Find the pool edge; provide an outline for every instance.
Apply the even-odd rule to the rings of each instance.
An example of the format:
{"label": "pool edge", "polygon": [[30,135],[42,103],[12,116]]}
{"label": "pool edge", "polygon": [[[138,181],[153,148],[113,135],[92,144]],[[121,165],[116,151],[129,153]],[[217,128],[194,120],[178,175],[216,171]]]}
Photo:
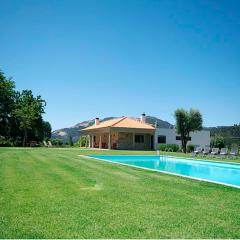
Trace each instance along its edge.
{"label": "pool edge", "polygon": [[[109,160],[101,159],[96,157],[92,157],[87,155],[79,155],[77,156],[82,157],[96,160],[101,161],[108,162],[114,164],[115,164],[132,167],[149,171],[158,172],[165,174],[167,174],[180,177],[191,179],[199,181],[207,182],[212,183],[229,187],[240,189],[240,186],[229,184],[219,182],[215,181],[209,180],[193,177],[187,176],[180,174],[170,172],[162,171],[160,170],[147,168],[134,165],[133,165],[122,163],[117,162]],[[124,156],[128,156],[126,155],[121,155]],[[190,158],[189,158],[189,159],[193,160]],[[118,156],[120,156],[119,154]]]}

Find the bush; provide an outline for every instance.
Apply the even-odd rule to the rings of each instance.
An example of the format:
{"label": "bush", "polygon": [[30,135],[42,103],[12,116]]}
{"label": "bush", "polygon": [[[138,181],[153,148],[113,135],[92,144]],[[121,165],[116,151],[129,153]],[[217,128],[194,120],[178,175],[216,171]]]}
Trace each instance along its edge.
{"label": "bush", "polygon": [[224,138],[220,136],[216,136],[212,138],[211,141],[211,146],[213,147],[220,148],[220,149],[225,147],[225,145]]}
{"label": "bush", "polygon": [[87,147],[88,145],[88,137],[86,136],[80,136],[77,142],[74,143],[74,146],[79,147]]}
{"label": "bush", "polygon": [[11,147],[12,145],[12,143],[8,140],[4,139],[6,138],[2,136],[0,136],[0,147]]}
{"label": "bush", "polygon": [[224,148],[225,147],[224,138],[220,136],[216,136],[212,139],[211,140],[211,144],[213,147],[220,148]]}
{"label": "bush", "polygon": [[35,141],[31,141],[29,144],[30,147],[41,147],[41,143],[40,145],[39,143]]}
{"label": "bush", "polygon": [[57,146],[58,146],[58,147],[63,145],[63,141],[60,139],[57,138],[53,138],[49,141],[51,141],[52,145]]}
{"label": "bush", "polygon": [[187,145],[187,152],[190,153],[194,151],[195,147],[194,145]]}
{"label": "bush", "polygon": [[22,138],[20,137],[16,137],[16,138],[11,140],[12,144],[12,146],[17,147],[22,147]]}
{"label": "bush", "polygon": [[162,151],[177,152],[179,150],[179,146],[176,144],[159,144],[158,147],[159,150]]}

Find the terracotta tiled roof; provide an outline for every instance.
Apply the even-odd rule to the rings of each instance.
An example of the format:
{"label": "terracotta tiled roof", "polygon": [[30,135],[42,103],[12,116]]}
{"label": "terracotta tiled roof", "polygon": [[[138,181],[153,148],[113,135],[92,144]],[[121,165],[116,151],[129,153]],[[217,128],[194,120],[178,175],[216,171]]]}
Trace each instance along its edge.
{"label": "terracotta tiled roof", "polygon": [[120,118],[116,118],[109,120],[101,122],[97,125],[93,125],[89,127],[82,129],[81,131],[98,129],[103,128],[109,128],[107,127],[116,128],[127,128],[144,129],[150,129],[154,130],[155,128],[151,125],[146,123],[142,123],[139,121],[135,120],[131,118],[126,117],[122,117]]}

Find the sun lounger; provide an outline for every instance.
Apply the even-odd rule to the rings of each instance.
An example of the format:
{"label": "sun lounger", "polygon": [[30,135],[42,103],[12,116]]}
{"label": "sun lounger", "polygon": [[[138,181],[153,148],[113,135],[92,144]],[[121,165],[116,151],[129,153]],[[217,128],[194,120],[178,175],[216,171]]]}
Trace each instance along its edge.
{"label": "sun lounger", "polygon": [[192,152],[192,156],[196,156],[202,152],[202,148],[198,146],[198,147],[195,148],[194,152]]}
{"label": "sun lounger", "polygon": [[208,155],[210,151],[210,147],[209,146],[205,146],[203,151],[202,154],[204,156]]}
{"label": "sun lounger", "polygon": [[220,157],[226,157],[228,154],[228,148],[222,148],[219,154]]}
{"label": "sun lounger", "polygon": [[213,148],[210,154],[208,155],[212,157],[219,155],[218,154],[219,152],[219,148]]}
{"label": "sun lounger", "polygon": [[231,152],[230,150],[229,156],[233,158],[238,156],[238,147],[235,147],[231,148]]}

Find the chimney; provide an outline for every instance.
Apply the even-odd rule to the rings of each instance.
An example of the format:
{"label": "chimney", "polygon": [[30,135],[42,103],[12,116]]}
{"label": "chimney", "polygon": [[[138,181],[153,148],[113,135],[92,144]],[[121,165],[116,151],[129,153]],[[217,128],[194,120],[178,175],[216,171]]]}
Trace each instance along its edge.
{"label": "chimney", "polygon": [[99,125],[99,118],[95,118],[95,125]]}
{"label": "chimney", "polygon": [[141,114],[140,122],[142,123],[146,123],[146,114],[144,113]]}

